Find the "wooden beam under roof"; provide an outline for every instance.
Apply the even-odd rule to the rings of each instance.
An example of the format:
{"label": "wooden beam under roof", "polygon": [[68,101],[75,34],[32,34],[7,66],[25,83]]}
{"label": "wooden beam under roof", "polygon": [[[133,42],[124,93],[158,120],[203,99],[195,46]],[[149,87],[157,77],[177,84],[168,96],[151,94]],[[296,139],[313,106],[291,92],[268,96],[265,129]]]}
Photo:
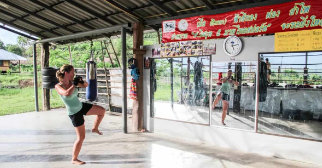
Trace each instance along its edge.
{"label": "wooden beam under roof", "polygon": [[150,2],[154,6],[160,10],[166,13],[171,16],[175,16],[176,14],[175,12],[165,6],[161,1],[155,0],[148,0],[148,2]]}
{"label": "wooden beam under roof", "polygon": [[[30,21],[24,19],[18,16],[14,15],[11,13],[1,9],[0,7],[0,13],[2,13],[11,17],[15,18],[14,22],[15,20],[19,20],[28,24],[39,28],[47,31],[51,33],[59,36],[63,34],[57,33],[44,27],[34,23]],[[13,23],[13,21],[8,21],[9,23]]]}
{"label": "wooden beam under roof", "polygon": [[118,24],[114,21],[110,19],[109,19],[105,16],[100,15],[100,14],[93,10],[79,3],[72,0],[64,0],[67,2],[80,9],[87,13],[88,13],[96,17],[97,18],[102,20],[111,25],[115,25]]}
{"label": "wooden beam under roof", "polygon": [[[38,14],[37,13],[44,10],[44,9],[39,10],[34,12],[32,12],[24,8],[12,3],[7,0],[2,0],[2,3],[4,3],[13,7],[17,9],[26,13],[28,13],[20,18],[22,18],[29,17],[27,16],[31,15],[35,17],[45,21],[51,24],[56,26],[58,28],[53,28],[56,29],[61,28],[73,33],[75,33],[75,31],[64,26],[60,25],[57,23],[42,16]],[[63,2],[58,2],[60,3],[53,5],[55,6]],[[12,22],[14,22],[13,20]],[[52,28],[51,30],[53,30]]]}
{"label": "wooden beam under roof", "polygon": [[109,4],[113,7],[119,10],[123,11],[123,12],[131,17],[132,17],[141,22],[145,21],[144,20],[144,19],[137,15],[133,13],[133,12],[126,8],[120,5],[116,2],[113,0],[105,0],[105,2],[107,2]]}
{"label": "wooden beam under roof", "polygon": [[60,11],[55,9],[51,6],[49,6],[43,3],[38,0],[29,0],[32,2],[42,7],[55,13],[56,13],[56,14],[68,19],[68,20],[72,21],[89,29],[95,29],[95,27],[88,25],[85,23],[81,21],[79,21],[76,19]]}
{"label": "wooden beam under roof", "polygon": [[212,9],[214,9],[214,6],[209,2],[207,1],[209,0],[200,0],[207,8],[211,10]]}

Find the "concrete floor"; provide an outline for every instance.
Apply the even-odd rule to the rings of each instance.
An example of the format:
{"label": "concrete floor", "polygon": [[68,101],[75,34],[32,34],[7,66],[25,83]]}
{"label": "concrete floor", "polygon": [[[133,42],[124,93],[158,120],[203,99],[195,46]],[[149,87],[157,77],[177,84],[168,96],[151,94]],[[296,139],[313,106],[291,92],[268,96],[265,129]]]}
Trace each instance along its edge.
{"label": "concrete floor", "polygon": [[[87,134],[79,159],[86,161],[88,163],[80,167],[99,168],[101,167],[118,168],[186,168],[234,167],[238,168],[255,167],[267,168],[276,167],[283,167],[287,168],[294,167],[320,167],[318,165],[276,158],[263,157],[255,154],[247,154],[207,145],[194,143],[187,141],[182,141],[155,133],[138,133],[122,134],[122,116],[108,114],[104,119],[101,126],[104,135],[100,136],[89,132],[93,122],[94,116],[89,116],[85,117]],[[21,114],[4,116],[0,116],[0,168],[60,168],[79,167],[70,163],[73,143],[75,139],[75,134],[74,129],[64,109],[56,109],[46,112],[33,112]]]}

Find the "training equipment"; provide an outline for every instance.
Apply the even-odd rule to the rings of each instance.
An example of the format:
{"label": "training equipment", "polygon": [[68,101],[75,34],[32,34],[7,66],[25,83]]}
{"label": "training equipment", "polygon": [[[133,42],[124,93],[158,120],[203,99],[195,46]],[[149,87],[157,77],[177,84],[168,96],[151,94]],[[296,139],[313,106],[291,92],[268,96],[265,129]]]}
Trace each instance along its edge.
{"label": "training equipment", "polygon": [[58,83],[58,79],[56,77],[56,73],[58,69],[57,69],[50,67],[46,67],[41,70],[42,76],[42,84],[43,88],[50,89],[54,88],[57,83]]}
{"label": "training equipment", "polygon": [[93,61],[88,61],[86,64],[86,79],[88,83],[88,87],[86,87],[86,99],[90,101],[95,101],[97,97],[97,82],[96,67],[96,63]]}

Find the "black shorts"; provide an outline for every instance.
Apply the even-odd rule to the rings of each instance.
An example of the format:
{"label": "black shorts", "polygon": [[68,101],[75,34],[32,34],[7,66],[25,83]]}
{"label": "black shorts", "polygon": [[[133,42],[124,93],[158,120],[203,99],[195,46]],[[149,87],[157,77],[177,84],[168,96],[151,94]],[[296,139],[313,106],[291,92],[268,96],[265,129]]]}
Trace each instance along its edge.
{"label": "black shorts", "polygon": [[230,99],[230,95],[223,92],[221,92],[222,94],[222,100],[229,101]]}
{"label": "black shorts", "polygon": [[72,122],[74,127],[77,127],[83,125],[85,120],[84,119],[84,115],[86,115],[88,111],[92,108],[93,105],[88,103],[82,103],[82,107],[80,111],[72,115],[69,115],[70,118]]}

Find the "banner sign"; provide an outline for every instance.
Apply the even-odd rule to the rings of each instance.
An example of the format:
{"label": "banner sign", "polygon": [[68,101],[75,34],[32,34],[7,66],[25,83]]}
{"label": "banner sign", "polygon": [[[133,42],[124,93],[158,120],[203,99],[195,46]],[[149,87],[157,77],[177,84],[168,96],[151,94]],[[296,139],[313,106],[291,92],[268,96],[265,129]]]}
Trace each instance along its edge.
{"label": "banner sign", "polygon": [[280,32],[310,29],[318,29],[322,27],[322,0],[303,0],[301,1],[294,1],[276,5],[257,7],[234,11],[226,13],[213,15],[204,15],[180,19],[164,21],[162,23],[162,42],[165,43],[177,41],[198,40],[221,38],[232,35],[241,36],[247,36],[263,34],[272,34],[276,32]]}

